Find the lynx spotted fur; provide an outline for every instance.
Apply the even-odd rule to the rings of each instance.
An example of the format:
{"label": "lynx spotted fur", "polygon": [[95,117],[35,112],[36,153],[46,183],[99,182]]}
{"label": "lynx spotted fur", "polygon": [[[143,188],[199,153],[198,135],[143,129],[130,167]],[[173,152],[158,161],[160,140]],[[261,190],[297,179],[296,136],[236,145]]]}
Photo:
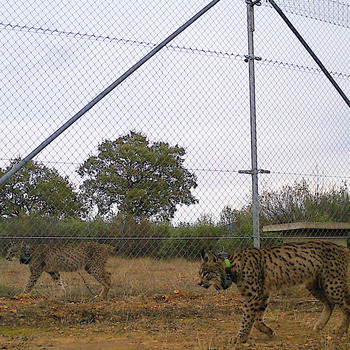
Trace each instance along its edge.
{"label": "lynx spotted fur", "polygon": [[103,244],[99,244],[95,242],[86,242],[65,244],[53,245],[37,245],[27,246],[24,242],[20,242],[9,247],[6,258],[9,262],[14,258],[20,258],[21,262],[29,265],[31,275],[24,289],[23,294],[29,293],[32,289],[41,275],[44,271],[48,273],[56,284],[60,288],[64,291],[64,287],[60,276],[60,272],[69,271],[75,271],[84,269],[98,281],[103,287],[99,297],[106,298],[111,285],[111,274],[105,269],[108,256],[114,251],[113,247]]}
{"label": "lynx spotted fur", "polygon": [[[314,297],[323,303],[324,309],[313,329],[318,330],[324,329],[333,311],[335,305],[339,305],[344,317],[337,329],[338,334],[348,331],[350,320],[350,296],[347,284],[347,274],[350,257],[350,250],[326,241],[315,241],[304,243],[290,243],[268,249],[247,248],[229,256],[231,277],[238,289],[244,300],[243,316],[238,334],[234,339],[235,344],[246,342],[253,326],[270,337],[275,337],[275,332],[264,321],[264,313],[268,305],[271,292],[292,286],[304,284]],[[200,281],[199,285],[205,288],[212,286],[218,290],[227,288],[227,272],[224,260],[209,251],[201,254],[203,260],[199,271]]]}

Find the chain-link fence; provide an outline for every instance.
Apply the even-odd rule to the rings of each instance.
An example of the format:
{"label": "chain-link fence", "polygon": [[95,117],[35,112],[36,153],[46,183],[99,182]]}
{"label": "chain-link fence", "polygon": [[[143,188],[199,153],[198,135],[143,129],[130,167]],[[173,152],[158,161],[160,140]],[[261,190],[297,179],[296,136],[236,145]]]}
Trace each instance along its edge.
{"label": "chain-link fence", "polygon": [[[176,258],[197,259],[202,248],[231,251],[253,244],[251,176],[239,172],[251,168],[251,145],[250,98],[247,56],[247,4],[244,0],[217,2],[61,134],[0,187],[1,232],[2,254],[12,241],[28,244],[62,244],[93,240],[116,247],[117,256],[125,258]],[[2,48],[1,65],[1,175],[5,173],[53,134],[73,116],[150,52],[161,42],[209,4],[208,0],[171,2],[144,1],[44,2],[5,1],[3,8],[0,30]],[[254,33],[255,59],[257,150],[258,168],[269,170],[270,174],[259,174],[260,235],[262,245],[279,243],[289,237],[327,237],[347,239],[350,235],[349,164],[349,107],[267,0],[254,4]],[[329,72],[346,96],[350,96],[350,35],[350,0],[299,1],[279,0],[278,4]]]}

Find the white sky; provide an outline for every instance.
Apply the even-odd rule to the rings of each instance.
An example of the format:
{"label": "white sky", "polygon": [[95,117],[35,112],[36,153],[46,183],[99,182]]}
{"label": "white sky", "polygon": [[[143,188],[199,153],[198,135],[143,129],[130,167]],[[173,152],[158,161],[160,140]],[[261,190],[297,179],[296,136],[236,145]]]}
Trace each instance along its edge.
{"label": "white sky", "polygon": [[[115,139],[131,130],[142,131],[153,141],[162,140],[185,147],[187,152],[185,166],[197,173],[199,186],[194,192],[200,202],[195,206],[179,208],[174,221],[191,221],[208,212],[217,217],[225,205],[239,206],[246,202],[250,192],[250,176],[236,174],[239,169],[250,169],[250,145],[248,68],[242,57],[247,54],[246,5],[244,1],[222,1],[127,80],[42,152],[36,159],[47,162],[77,183],[76,167],[89,155],[95,153],[98,143],[105,139]],[[0,127],[0,157],[4,167],[10,158],[26,155],[99,93],[154,47],[146,43],[157,44],[207,4],[208,0],[170,2],[165,0],[113,1],[1,1],[3,9],[0,28],[1,57],[0,62],[0,110],[3,120]],[[274,11],[268,6],[256,7],[255,53],[264,60],[256,63],[258,147],[258,167],[271,170],[272,174],[260,176],[262,186],[275,188],[283,184],[299,180],[307,174],[318,175],[327,186],[350,178],[349,109],[323,75],[318,72],[315,64]],[[287,12],[288,16],[335,78],[346,94],[350,97],[350,42],[349,29],[340,17],[341,26]],[[325,15],[334,21],[336,8]],[[281,4],[289,4],[293,9],[293,1],[283,0]],[[296,13],[304,13],[298,6]],[[341,2],[350,6],[350,1]]]}

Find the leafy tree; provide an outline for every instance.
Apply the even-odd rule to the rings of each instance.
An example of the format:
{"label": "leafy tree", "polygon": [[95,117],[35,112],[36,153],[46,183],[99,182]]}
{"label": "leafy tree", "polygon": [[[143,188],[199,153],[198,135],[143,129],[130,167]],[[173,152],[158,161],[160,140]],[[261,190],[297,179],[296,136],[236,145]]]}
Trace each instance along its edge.
{"label": "leafy tree", "polygon": [[206,225],[211,226],[215,226],[215,221],[212,214],[210,213],[202,213],[197,219],[193,225],[196,226]]}
{"label": "leafy tree", "polygon": [[[0,188],[0,213],[1,217],[17,217],[34,214],[41,216],[48,216],[61,218],[66,217],[78,216],[83,212],[83,208],[78,196],[74,191],[73,185],[69,181],[68,177],[62,177],[55,168],[49,168],[38,162],[30,161],[14,175],[3,185]],[[20,157],[11,161],[10,165],[4,169],[0,169],[1,176],[11,169],[13,165],[19,162]]]}
{"label": "leafy tree", "polygon": [[232,233],[234,228],[234,224],[236,223],[239,212],[238,211],[233,209],[229,206],[225,206],[221,212],[220,214],[220,218],[219,225],[226,228],[230,234],[231,233]]}
{"label": "leafy tree", "polygon": [[78,174],[84,179],[81,189],[83,194],[90,205],[97,205],[98,214],[104,216],[112,213],[115,206],[121,214],[132,215],[135,219],[150,218],[161,220],[170,220],[176,212],[176,205],[181,204],[190,205],[198,202],[191,193],[191,189],[197,187],[196,176],[183,167],[185,150],[179,146],[171,147],[168,143],[160,142],[150,144],[146,137],[140,133],[131,132],[128,134],[120,137],[114,141],[107,140],[98,145],[98,155],[89,157],[78,170]]}
{"label": "leafy tree", "polygon": [[188,259],[196,259],[200,258],[200,251],[203,249],[207,250],[211,249],[214,251],[218,251],[218,246],[216,245],[220,237],[227,235],[221,228],[214,224],[209,224],[199,220],[194,224],[184,223],[180,224],[176,227],[168,227],[169,239],[165,239],[161,242],[161,246],[158,251],[159,257],[184,257]]}

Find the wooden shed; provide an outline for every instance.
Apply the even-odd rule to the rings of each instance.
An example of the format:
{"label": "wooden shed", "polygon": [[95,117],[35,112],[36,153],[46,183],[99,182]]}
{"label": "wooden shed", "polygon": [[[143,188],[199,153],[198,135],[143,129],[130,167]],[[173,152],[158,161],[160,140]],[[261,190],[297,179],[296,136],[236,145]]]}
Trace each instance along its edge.
{"label": "wooden shed", "polygon": [[282,238],[283,242],[295,242],[308,241],[316,239],[326,239],[339,245],[347,247],[350,240],[350,222],[298,222],[294,223],[291,223],[263,226],[263,233],[274,233]]}

